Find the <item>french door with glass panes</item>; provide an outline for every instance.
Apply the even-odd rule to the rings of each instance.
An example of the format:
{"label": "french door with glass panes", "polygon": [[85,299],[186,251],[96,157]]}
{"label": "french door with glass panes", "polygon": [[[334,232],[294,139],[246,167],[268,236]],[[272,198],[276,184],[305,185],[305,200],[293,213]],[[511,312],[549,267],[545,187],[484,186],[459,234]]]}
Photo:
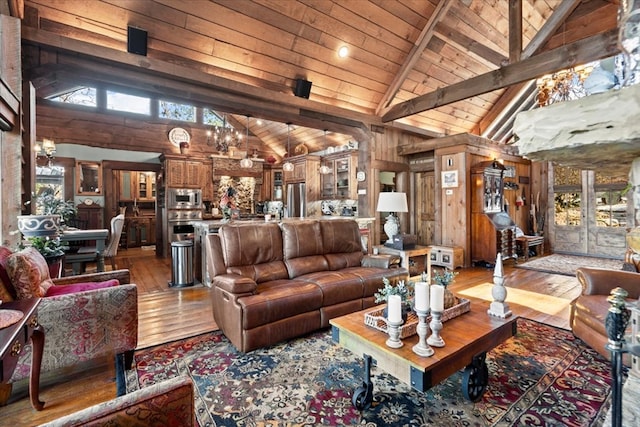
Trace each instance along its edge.
{"label": "french door with glass panes", "polygon": [[627,218],[633,218],[626,203],[627,197],[627,179],[623,176],[612,176],[598,171],[582,170],[555,165],[550,166],[550,189],[549,200],[553,200],[553,209],[549,211],[549,236],[554,252],[620,258],[624,257]]}

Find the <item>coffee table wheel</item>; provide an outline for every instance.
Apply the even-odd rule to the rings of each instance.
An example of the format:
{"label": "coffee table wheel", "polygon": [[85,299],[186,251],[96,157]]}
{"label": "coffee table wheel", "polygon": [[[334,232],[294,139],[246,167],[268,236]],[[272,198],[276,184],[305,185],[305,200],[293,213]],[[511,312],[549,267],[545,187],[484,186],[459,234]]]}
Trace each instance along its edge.
{"label": "coffee table wheel", "polygon": [[361,411],[370,408],[373,400],[373,385],[372,383],[359,387],[355,390],[352,398],[352,402],[354,407]]}
{"label": "coffee table wheel", "polygon": [[472,402],[477,402],[481,398],[485,391],[488,384],[488,367],[485,360],[486,353],[474,357],[472,363],[466,367],[463,373],[462,390],[465,398]]}
{"label": "coffee table wheel", "polygon": [[352,398],[352,404],[359,410],[367,409],[371,406],[373,399],[373,383],[371,380],[371,368],[372,358],[370,355],[364,354],[365,370],[365,377],[361,387],[355,388]]}

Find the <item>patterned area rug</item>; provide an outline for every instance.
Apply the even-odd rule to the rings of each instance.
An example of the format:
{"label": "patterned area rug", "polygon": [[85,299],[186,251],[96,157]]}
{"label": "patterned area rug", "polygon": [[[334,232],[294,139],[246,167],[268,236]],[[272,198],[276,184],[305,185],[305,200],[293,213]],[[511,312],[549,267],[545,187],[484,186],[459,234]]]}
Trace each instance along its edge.
{"label": "patterned area rug", "polygon": [[127,372],[127,393],[177,375],[189,375],[195,383],[197,416],[200,426],[313,425],[392,425],[465,426],[564,425],[579,426],[602,425],[609,403],[611,378],[609,363],[569,332],[521,318],[518,322],[518,334],[487,354],[490,379],[487,389],[481,400],[475,404],[465,400],[462,394],[462,376],[460,371],[425,393],[418,392],[374,367],[372,371],[374,386],[374,401],[370,409],[360,412],[351,405],[353,387],[362,384],[364,371],[363,360],[332,342],[330,332],[326,330],[276,346],[243,354],[238,352],[220,332],[206,334],[185,340],[135,352],[135,369]]}
{"label": "patterned area rug", "polygon": [[534,270],[548,273],[565,275],[570,276],[575,276],[575,272],[578,268],[583,267],[601,268],[605,269],[618,270],[622,270],[623,261],[619,260],[604,258],[581,256],[558,254],[553,254],[543,257],[530,259],[529,261],[514,265],[519,268]]}

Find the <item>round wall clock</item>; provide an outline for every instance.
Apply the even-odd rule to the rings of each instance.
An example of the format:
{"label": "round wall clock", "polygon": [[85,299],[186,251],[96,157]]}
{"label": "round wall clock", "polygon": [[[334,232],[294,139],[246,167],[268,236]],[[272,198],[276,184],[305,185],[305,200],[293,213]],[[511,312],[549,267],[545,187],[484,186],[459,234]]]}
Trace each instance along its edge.
{"label": "round wall clock", "polygon": [[182,128],[178,127],[171,129],[168,135],[170,141],[173,145],[178,146],[182,143],[189,144],[190,140],[190,134],[186,130]]}

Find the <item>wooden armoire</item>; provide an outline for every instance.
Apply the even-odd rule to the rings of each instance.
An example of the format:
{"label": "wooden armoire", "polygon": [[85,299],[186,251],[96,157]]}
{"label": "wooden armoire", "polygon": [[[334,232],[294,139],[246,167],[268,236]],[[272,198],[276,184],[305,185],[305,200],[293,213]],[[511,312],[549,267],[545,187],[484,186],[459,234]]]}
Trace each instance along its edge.
{"label": "wooden armoire", "polygon": [[471,171],[472,195],[471,229],[472,237],[471,257],[474,264],[494,265],[498,253],[502,253],[502,259],[517,258],[516,249],[516,224],[505,210],[504,197],[504,172],[506,168],[499,162],[494,160],[482,162],[474,166]]}

